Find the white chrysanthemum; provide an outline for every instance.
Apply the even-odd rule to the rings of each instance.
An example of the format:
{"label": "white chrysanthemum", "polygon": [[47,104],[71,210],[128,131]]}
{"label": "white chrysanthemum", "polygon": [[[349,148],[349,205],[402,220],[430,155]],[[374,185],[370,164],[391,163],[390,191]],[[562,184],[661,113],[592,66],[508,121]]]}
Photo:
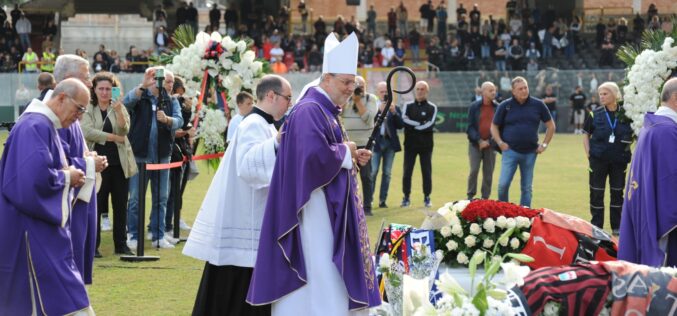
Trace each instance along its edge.
{"label": "white chrysanthemum", "polygon": [[461,252],[459,252],[456,258],[458,263],[461,264],[465,264],[469,263],[469,259],[467,255],[465,253]]}
{"label": "white chrysanthemum", "polygon": [[472,223],[470,226],[470,233],[474,235],[479,235],[482,231],[480,226],[476,223]]}
{"label": "white chrysanthemum", "polygon": [[506,228],[507,222],[507,220],[505,216],[499,216],[496,221],[496,226],[502,229]]}
{"label": "white chrysanthemum", "polygon": [[495,231],[495,225],[496,225],[495,221],[491,218],[487,218],[484,222],[482,226],[486,232],[490,233],[494,233]]}
{"label": "white chrysanthemum", "polygon": [[443,226],[440,230],[440,234],[444,237],[448,237],[452,235],[452,232],[451,227],[447,226]]}
{"label": "white chrysanthemum", "polygon": [[455,241],[451,240],[447,242],[445,246],[450,251],[455,251],[458,247],[458,243]]}
{"label": "white chrysanthemum", "polygon": [[514,237],[510,240],[510,244],[511,248],[516,249],[520,246],[520,240]]}
{"label": "white chrysanthemum", "polygon": [[464,240],[465,245],[469,247],[474,247],[476,244],[477,239],[475,236],[471,235],[467,236],[466,236]]}
{"label": "white chrysanthemum", "polygon": [[484,239],[482,247],[485,248],[490,248],[494,246],[494,240],[489,238],[488,239]]}

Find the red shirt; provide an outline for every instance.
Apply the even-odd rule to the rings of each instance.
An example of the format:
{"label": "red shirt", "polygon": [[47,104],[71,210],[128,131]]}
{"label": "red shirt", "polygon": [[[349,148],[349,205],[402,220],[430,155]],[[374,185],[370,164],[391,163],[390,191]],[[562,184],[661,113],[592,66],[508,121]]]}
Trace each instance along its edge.
{"label": "red shirt", "polygon": [[489,103],[483,102],[480,108],[479,131],[480,139],[484,140],[488,140],[490,137],[490,129],[494,114],[493,104],[490,101]]}

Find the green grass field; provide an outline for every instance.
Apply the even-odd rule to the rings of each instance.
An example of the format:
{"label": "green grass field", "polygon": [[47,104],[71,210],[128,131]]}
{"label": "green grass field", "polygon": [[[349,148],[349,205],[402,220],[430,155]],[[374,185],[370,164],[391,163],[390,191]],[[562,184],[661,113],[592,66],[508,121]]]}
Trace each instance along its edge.
{"label": "green grass field", "polygon": [[[146,242],[146,255],[160,255],[160,261],[149,263],[128,263],[120,261],[113,253],[112,232],[103,232],[101,250],[104,257],[95,261],[93,285],[89,287],[91,304],[99,315],[190,315],[204,263],[181,254],[182,244],[175,249],[163,250],[148,249],[150,242]],[[582,135],[556,135],[546,152],[538,157],[533,185],[533,208],[549,208],[589,220],[588,201],[588,168],[581,142]],[[468,172],[467,143],[465,134],[436,134],[433,156],[433,186],[432,201],[435,210],[446,202],[465,198]],[[412,208],[398,208],[401,200],[402,154],[396,155],[388,201],[389,209],[374,209],[374,216],[368,218],[370,238],[373,243],[381,222],[419,225],[422,221],[423,196],[421,190],[421,175],[417,165],[413,178]],[[193,222],[213,175],[206,168],[206,164],[200,163],[201,173],[194,181],[189,182],[184,198],[183,217],[189,224]],[[519,172],[513,181],[510,200],[519,202]],[[497,198],[497,185],[501,159],[497,159],[491,198]],[[1,132],[0,139],[3,143],[8,133]],[[149,210],[150,192],[147,199],[147,210]],[[374,187],[379,188],[380,179]],[[188,233],[183,231],[184,238]]]}

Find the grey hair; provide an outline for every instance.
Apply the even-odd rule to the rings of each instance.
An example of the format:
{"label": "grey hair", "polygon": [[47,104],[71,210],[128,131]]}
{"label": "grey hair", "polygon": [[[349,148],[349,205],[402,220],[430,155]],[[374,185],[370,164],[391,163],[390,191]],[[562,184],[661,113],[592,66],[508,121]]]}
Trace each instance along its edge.
{"label": "grey hair", "polygon": [[280,76],[276,75],[266,75],[261,78],[256,88],[256,94],[258,101],[264,100],[267,93],[271,91],[278,93],[282,90],[283,86],[283,80],[286,80]]}
{"label": "grey hair", "polygon": [[528,83],[527,81],[524,77],[520,76],[516,76],[518,77],[513,78],[511,82],[511,88],[512,86],[514,89],[515,84],[519,83],[517,82],[522,82],[526,84],[528,87]]}
{"label": "grey hair", "polygon": [[673,94],[677,94],[677,78],[671,78],[664,84],[663,89],[661,96],[661,101],[665,103],[669,101]]}
{"label": "grey hair", "polygon": [[72,54],[65,54],[57,57],[55,64],[53,73],[56,81],[58,82],[62,81],[67,78],[76,77],[78,76],[80,71],[83,64],[89,66],[89,62],[85,59],[79,56]]}
{"label": "grey hair", "polygon": [[622,96],[620,90],[620,89],[616,83],[614,82],[607,81],[598,86],[598,91],[601,89],[605,89],[609,91],[614,97],[616,101],[621,100]]}
{"label": "grey hair", "polygon": [[59,82],[54,89],[53,94],[55,96],[63,93],[67,96],[72,98],[76,98],[79,93],[86,93],[88,100],[90,96],[90,91],[81,80],[73,78],[68,78]]}

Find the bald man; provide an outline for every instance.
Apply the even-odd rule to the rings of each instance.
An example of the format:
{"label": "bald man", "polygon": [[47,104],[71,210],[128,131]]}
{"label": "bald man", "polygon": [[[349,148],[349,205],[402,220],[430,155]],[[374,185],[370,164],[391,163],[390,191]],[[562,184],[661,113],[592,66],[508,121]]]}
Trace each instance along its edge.
{"label": "bald man", "polygon": [[621,220],[618,259],[656,267],[677,265],[677,213],[675,207],[677,200],[675,193],[677,186],[677,164],[674,159],[677,155],[677,78],[672,78],[665,83],[661,98],[662,106],[654,113],[647,113],[644,117],[644,125],[639,135],[627,182]]}
{"label": "bald man", "polygon": [[468,177],[467,198],[470,200],[474,198],[477,192],[477,178],[479,173],[480,165],[482,163],[482,176],[481,199],[489,199],[491,192],[492,179],[494,170],[496,153],[492,148],[490,142],[492,140],[490,130],[492,119],[498,104],[495,100],[496,92],[496,88],[493,83],[487,81],[482,84],[480,89],[481,99],[474,102],[470,105],[468,113],[468,126],[466,131],[469,142],[468,154],[470,163],[470,173]]}
{"label": "bald man", "polygon": [[410,206],[411,178],[417,155],[419,155],[423,182],[424,206],[428,208],[432,206],[430,196],[432,188],[432,181],[431,177],[432,169],[433,132],[437,111],[437,106],[427,100],[430,89],[428,83],[424,81],[418,81],[415,86],[415,101],[404,106],[402,116],[405,132],[404,149],[403,199],[400,207],[406,207]]}

